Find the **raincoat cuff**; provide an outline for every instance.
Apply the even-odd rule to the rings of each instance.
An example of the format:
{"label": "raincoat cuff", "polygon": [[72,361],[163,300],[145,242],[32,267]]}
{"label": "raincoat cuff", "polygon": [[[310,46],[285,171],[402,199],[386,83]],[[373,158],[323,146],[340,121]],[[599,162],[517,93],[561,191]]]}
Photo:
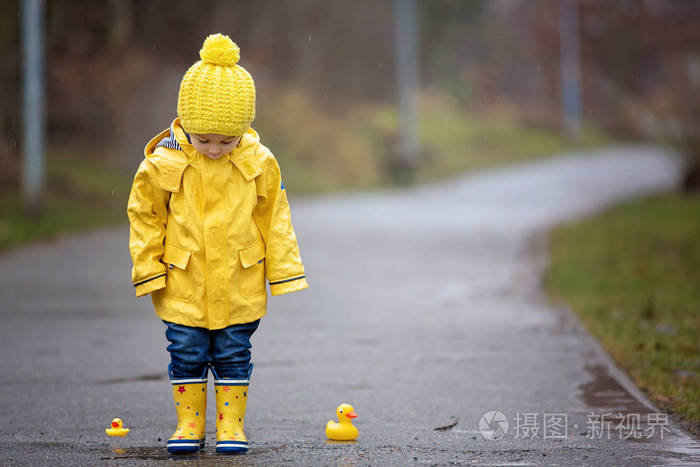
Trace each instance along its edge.
{"label": "raincoat cuff", "polygon": [[153,279],[146,282],[143,282],[135,286],[135,293],[137,297],[139,297],[150,293],[156,290],[166,287],[166,277],[164,273],[162,276],[157,276]]}
{"label": "raincoat cuff", "polygon": [[282,281],[275,283],[270,283],[270,290],[272,295],[280,295],[288,293],[297,291],[308,288],[308,284],[304,276],[297,278],[293,278],[292,280]]}

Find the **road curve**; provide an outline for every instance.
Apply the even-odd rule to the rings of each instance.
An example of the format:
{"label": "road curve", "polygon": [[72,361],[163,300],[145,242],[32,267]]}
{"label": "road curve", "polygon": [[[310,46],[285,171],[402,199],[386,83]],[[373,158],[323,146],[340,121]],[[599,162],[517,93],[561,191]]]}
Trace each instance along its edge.
{"label": "road curve", "polygon": [[[252,448],[244,463],[403,465],[407,463],[490,465],[643,465],[700,463],[700,444],[671,422],[657,426],[651,439],[624,439],[623,428],[597,433],[594,420],[603,413],[638,415],[643,419],[658,412],[588,336],[570,311],[547,303],[540,291],[541,274],[547,263],[546,232],[557,223],[598,210],[617,201],[674,187],[680,175],[680,159],[657,148],[638,146],[571,154],[518,166],[491,170],[406,190],[345,194],[292,202],[292,213],[311,287],[307,291],[271,299],[267,316],[253,339],[254,370],[246,421]],[[165,369],[167,362],[163,325],[155,317],[148,299],[134,299],[129,280],[128,229],[123,225],[25,247],[0,257],[0,347],[3,357],[0,369],[0,463],[42,464],[145,463],[168,461],[162,441],[173,432],[175,419]],[[327,443],[322,429],[342,401],[355,405],[360,438],[355,444]],[[104,429],[118,415],[132,431],[128,437],[116,441],[105,438]],[[496,428],[506,428],[488,413],[501,412],[509,428],[497,439],[484,439]],[[191,460],[209,464],[220,460],[210,447]],[[213,445],[214,401],[210,396],[208,441]]]}

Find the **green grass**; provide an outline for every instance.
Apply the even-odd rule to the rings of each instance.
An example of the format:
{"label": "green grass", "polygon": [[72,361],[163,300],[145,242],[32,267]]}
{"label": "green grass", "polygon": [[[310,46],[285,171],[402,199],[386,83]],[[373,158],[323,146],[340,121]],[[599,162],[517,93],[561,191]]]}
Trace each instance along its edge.
{"label": "green grass", "polygon": [[[443,96],[425,94],[420,97],[419,139],[422,149],[415,177],[416,181],[423,182],[446,178],[469,171],[550,156],[564,150],[589,148],[602,145],[608,141],[604,134],[591,127],[584,128],[580,140],[574,144],[558,131],[518,124],[515,111],[499,110],[488,113],[473,114]],[[392,139],[398,132],[398,115],[395,109],[389,105],[359,109],[352,123],[363,129],[359,133],[367,136],[374,147]],[[387,168],[389,153],[381,153],[378,158],[384,158],[383,166]]]}
{"label": "green grass", "polygon": [[553,232],[550,245],[552,262],[546,277],[546,285],[554,300],[564,300],[578,313],[588,330],[598,339],[613,358],[659,406],[677,414],[694,433],[700,434],[700,311],[700,197],[685,197],[675,194],[666,194],[621,205],[600,215],[560,227]]}
{"label": "green grass", "polygon": [[64,155],[51,154],[48,159],[47,176],[47,187],[43,201],[41,216],[34,218],[26,214],[21,196],[16,193],[6,193],[0,196],[0,250],[30,242],[39,239],[49,238],[62,234],[115,223],[127,221],[125,210],[132,178],[130,175],[98,163]]}

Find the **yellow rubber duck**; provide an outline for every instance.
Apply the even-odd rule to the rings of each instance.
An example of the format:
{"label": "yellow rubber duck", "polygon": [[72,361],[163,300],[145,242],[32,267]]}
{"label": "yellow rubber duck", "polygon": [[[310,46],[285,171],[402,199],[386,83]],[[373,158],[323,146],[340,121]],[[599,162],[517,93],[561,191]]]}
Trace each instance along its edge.
{"label": "yellow rubber duck", "polygon": [[329,439],[345,441],[350,440],[355,440],[358,436],[359,433],[357,428],[353,425],[351,420],[358,416],[351,405],[344,403],[337,407],[336,413],[339,422],[327,421],[325,432]]}
{"label": "yellow rubber duck", "polygon": [[122,420],[118,418],[114,418],[111,423],[111,427],[106,429],[105,432],[110,436],[114,436],[123,437],[127,435],[130,430],[127,428],[123,428]]}

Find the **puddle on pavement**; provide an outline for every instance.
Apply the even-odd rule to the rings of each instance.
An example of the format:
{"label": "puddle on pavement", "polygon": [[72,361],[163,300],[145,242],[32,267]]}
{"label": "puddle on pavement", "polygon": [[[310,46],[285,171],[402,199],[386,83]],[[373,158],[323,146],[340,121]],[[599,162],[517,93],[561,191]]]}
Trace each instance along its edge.
{"label": "puddle on pavement", "polygon": [[[610,375],[605,365],[588,365],[584,368],[591,374],[592,380],[577,386],[580,391],[579,396],[588,407],[587,415],[592,412],[596,415],[608,414],[606,420],[610,421],[610,439],[625,439],[632,442],[654,444],[664,452],[664,463],[671,465],[700,465],[700,443],[690,436],[672,427],[671,420],[658,420],[659,424],[654,427],[648,421],[648,415],[657,415],[629,392],[615,379]],[[627,417],[637,417],[638,414],[639,419],[636,429],[643,436],[621,436],[620,433],[627,435],[632,431]],[[588,422],[584,429],[591,431]],[[587,435],[588,431],[580,434]],[[667,415],[662,411],[663,416]]]}
{"label": "puddle on pavement", "polygon": [[[604,438],[613,439],[623,439],[634,442],[643,443],[666,441],[674,436],[670,429],[669,420],[658,419],[659,414],[656,414],[625,389],[616,379],[611,376],[604,365],[588,365],[584,367],[593,378],[591,381],[578,385],[580,392],[579,396],[591,410],[587,412],[587,422],[584,428],[588,430],[580,435],[587,435],[591,433]],[[595,414],[596,418],[590,417],[591,413]],[[661,417],[668,415],[662,412]]]}
{"label": "puddle on pavement", "polygon": [[[167,453],[165,446],[150,446],[148,447],[134,447],[118,448],[114,449],[106,455],[102,455],[100,459],[105,460],[134,459],[143,460],[166,461],[170,460],[175,461],[185,461],[212,460],[233,459],[244,456],[238,455],[225,455],[217,454],[214,447],[208,447],[196,453],[190,454],[171,455]],[[251,448],[245,456],[246,457],[258,455],[272,451],[278,451],[281,447],[268,447],[264,448]]]}
{"label": "puddle on pavement", "polygon": [[580,396],[585,403],[590,407],[605,411],[614,412],[647,414],[651,411],[633,396],[616,381],[608,372],[606,367],[602,365],[588,365],[584,368],[590,373],[593,378],[591,381],[579,385]]}
{"label": "puddle on pavement", "polygon": [[156,381],[165,380],[168,376],[164,373],[159,373],[155,374],[147,374],[131,377],[127,377],[105,380],[101,380],[95,381],[95,384],[100,385],[120,384],[127,383],[149,381]]}
{"label": "puddle on pavement", "polygon": [[340,440],[331,440],[329,439],[325,441],[326,446],[327,445],[351,445],[358,444],[358,440],[344,440],[346,441]]}

